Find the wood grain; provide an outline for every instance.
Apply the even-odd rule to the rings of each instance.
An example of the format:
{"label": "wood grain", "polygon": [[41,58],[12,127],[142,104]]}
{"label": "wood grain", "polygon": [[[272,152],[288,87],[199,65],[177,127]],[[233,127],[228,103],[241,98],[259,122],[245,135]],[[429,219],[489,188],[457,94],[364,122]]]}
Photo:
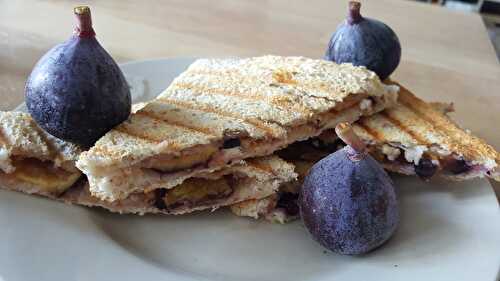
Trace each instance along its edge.
{"label": "wood grain", "polygon": [[[157,1],[108,0],[104,1],[87,1],[92,8],[94,24],[99,40],[118,62],[165,57],[232,56],[247,56],[267,54],[298,55],[318,58],[322,56],[330,35],[345,17],[347,1],[318,0],[314,1],[286,0],[225,0],[213,1],[207,0],[185,1],[181,0]],[[362,14],[379,19],[389,24],[399,36],[403,51],[402,62],[393,77],[425,99],[436,101],[453,101],[458,109],[454,117],[465,127],[488,140],[495,148],[500,149],[500,132],[496,124],[500,124],[500,71],[499,64],[481,19],[477,14],[467,14],[417,2],[398,0],[363,0]],[[23,90],[25,81],[36,61],[54,45],[68,39],[73,29],[72,7],[80,3],[72,1],[4,1],[0,0],[0,94],[2,98],[0,110],[12,109],[23,100]]]}

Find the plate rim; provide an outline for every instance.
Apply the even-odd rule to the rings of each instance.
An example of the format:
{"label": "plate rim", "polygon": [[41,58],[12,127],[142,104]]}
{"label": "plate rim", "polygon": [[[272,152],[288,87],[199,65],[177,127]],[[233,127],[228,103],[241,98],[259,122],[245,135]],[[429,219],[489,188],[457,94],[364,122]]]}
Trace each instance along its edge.
{"label": "plate rim", "polygon": [[[132,67],[135,65],[145,64],[152,63],[168,63],[168,62],[173,60],[182,61],[186,61],[191,60],[193,61],[197,59],[197,57],[166,57],[164,58],[148,59],[138,60],[134,60],[119,64],[120,67]],[[488,182],[488,187],[493,195],[495,197],[496,197],[491,182],[486,178],[481,178],[481,181],[485,182],[484,181]],[[497,279],[498,278],[500,277],[500,265],[499,267],[499,271],[497,275]],[[16,109],[24,104],[24,101],[22,104],[17,107],[16,108]],[[495,198],[497,203],[499,199]],[[0,279],[1,281],[1,276]]]}

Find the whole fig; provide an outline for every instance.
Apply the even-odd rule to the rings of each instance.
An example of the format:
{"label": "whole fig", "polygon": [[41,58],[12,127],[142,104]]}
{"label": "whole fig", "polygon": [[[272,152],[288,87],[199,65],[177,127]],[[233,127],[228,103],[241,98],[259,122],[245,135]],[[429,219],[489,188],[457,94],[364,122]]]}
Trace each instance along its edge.
{"label": "whole fig", "polygon": [[401,55],[401,46],[398,38],[394,31],[388,26],[382,22],[377,20],[363,17],[360,13],[361,3],[350,0],[348,17],[344,23],[338,26],[331,38],[326,52],[325,59],[333,61],[337,63],[351,63],[356,66],[364,66],[373,71],[383,80],[387,78],[397,67],[400,61]]}
{"label": "whole fig", "polygon": [[123,74],[114,60],[104,49],[95,38],[95,33],[92,26],[91,16],[89,7],[75,7],[74,12],[78,23],[74,31],[74,35],[67,41],[54,47],[41,58],[34,68],[27,81],[25,89],[26,104],[31,115],[38,124],[45,130],[56,137],[88,147],[108,131],[128,118],[131,110],[131,98],[130,91]]}
{"label": "whole fig", "polygon": [[326,157],[313,166],[303,184],[299,198],[300,213],[305,226],[315,240],[328,249],[341,254],[362,254],[370,251],[381,245],[391,237],[396,230],[399,220],[398,204],[392,181],[384,170],[366,151],[365,144],[355,134],[348,123],[341,123],[336,129],[338,135],[348,146]]}

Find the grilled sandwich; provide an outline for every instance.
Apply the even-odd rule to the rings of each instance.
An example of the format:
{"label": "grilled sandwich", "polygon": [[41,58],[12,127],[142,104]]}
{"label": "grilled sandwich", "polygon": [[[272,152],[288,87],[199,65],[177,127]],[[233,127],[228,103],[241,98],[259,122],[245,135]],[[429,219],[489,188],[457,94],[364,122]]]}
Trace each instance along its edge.
{"label": "grilled sandwich", "polygon": [[244,159],[268,155],[295,142],[313,137],[343,121],[354,122],[362,116],[373,114],[396,103],[398,86],[383,84],[375,74],[363,67],[355,67],[349,64],[338,65],[330,62],[299,57],[266,56],[246,59],[202,59],[195,62],[183,73],[158,97],[134,113],[128,120],[105,135],[91,149],[80,156],[77,165],[88,177],[91,195],[110,202],[124,199],[133,193],[150,191],[161,188],[172,188],[190,178],[213,172]]}
{"label": "grilled sandwich", "polygon": [[[500,181],[499,173],[500,160],[499,153],[484,141],[456,125],[446,114],[453,110],[452,105],[441,103],[427,103],[416,97],[404,87],[400,87],[398,105],[382,112],[369,117],[364,117],[352,125],[354,130],[365,142],[371,155],[381,163],[386,170],[408,175],[417,175],[425,180],[437,175],[453,180],[462,180],[478,177],[488,177]],[[285,160],[295,165],[298,176],[298,180],[283,185],[278,194],[274,194],[262,200],[251,200],[230,206],[234,214],[241,216],[247,216],[255,218],[264,217],[269,220],[282,223],[298,218],[298,208],[296,202],[301,184],[308,171],[316,162],[344,146],[341,140],[337,138],[334,132],[330,130],[315,138],[294,144],[276,153]]]}
{"label": "grilled sandwich", "polygon": [[381,113],[368,118],[362,118],[354,127],[355,132],[365,141],[374,157],[388,170],[409,175],[417,175],[422,178],[427,179],[437,174],[452,180],[463,180],[478,177],[489,177],[500,181],[499,172],[500,154],[483,140],[473,135],[468,131],[461,128],[445,114],[434,107],[418,98],[406,89],[401,87],[398,105]]}
{"label": "grilled sandwich", "polygon": [[134,193],[124,199],[110,203],[91,196],[86,179],[75,166],[76,159],[81,152],[79,147],[51,136],[38,127],[28,114],[20,112],[0,112],[0,187],[4,189],[13,190],[31,194],[35,194],[73,204],[103,207],[113,212],[142,214],[147,213],[179,214],[206,209],[213,209],[251,199],[261,199],[277,193],[279,185],[296,179],[293,166],[275,156],[265,157],[240,162],[230,167],[226,167],[214,173],[201,174],[196,178],[189,179],[172,189],[160,189],[147,193]]}
{"label": "grilled sandwich", "polygon": [[53,197],[57,197],[69,188],[83,175],[74,165],[81,151],[79,147],[73,144],[57,139],[38,127],[28,114],[20,112],[6,112],[0,111],[0,184],[2,188]]}

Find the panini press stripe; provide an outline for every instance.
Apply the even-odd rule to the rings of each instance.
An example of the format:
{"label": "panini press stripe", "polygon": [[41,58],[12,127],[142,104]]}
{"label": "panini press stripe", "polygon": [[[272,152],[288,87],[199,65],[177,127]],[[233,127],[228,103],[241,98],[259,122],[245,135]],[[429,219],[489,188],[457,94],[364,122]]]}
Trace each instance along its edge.
{"label": "panini press stripe", "polygon": [[191,126],[174,121],[168,119],[163,116],[159,116],[152,113],[153,112],[149,112],[142,110],[141,110],[134,114],[139,115],[141,115],[159,122],[164,123],[170,126],[174,126],[183,129],[206,135],[212,137],[216,137],[216,134],[211,131],[208,128]]}
{"label": "panini press stripe", "polygon": [[[500,154],[497,153],[496,150],[475,136],[468,134],[457,127],[456,125],[449,121],[449,126],[454,129],[449,129],[449,127],[445,125],[441,125],[440,123],[436,124],[435,120],[429,119],[426,117],[422,117],[428,115],[423,111],[421,111],[411,105],[415,104],[419,104],[422,108],[428,105],[424,102],[415,97],[410,93],[405,93],[406,97],[401,98],[401,102],[406,104],[409,110],[413,112],[428,123],[432,124],[433,128],[437,128],[440,130],[434,130],[437,132],[446,132],[446,135],[453,136],[451,140],[447,138],[444,138],[444,142],[445,142],[459,152],[466,154],[467,146],[480,146],[489,151],[485,153],[496,155],[494,156],[490,156],[500,160]],[[471,141],[465,143],[463,138],[469,139]],[[442,116],[440,113],[435,115]],[[409,101],[405,101],[406,98]]]}
{"label": "panini press stripe", "polygon": [[206,93],[224,96],[236,97],[239,98],[256,102],[256,101],[261,102],[266,98],[266,96],[245,94],[240,93],[235,91],[229,92],[224,91],[217,88],[210,88],[202,85],[198,85],[193,83],[178,82],[174,85],[182,89],[187,89],[192,90],[199,93]]}
{"label": "panini press stripe", "polygon": [[[405,105],[406,108],[415,114],[428,123],[433,127],[439,129],[436,131],[448,132],[448,133],[452,131],[454,136],[457,132],[457,130],[451,130],[446,126],[441,125],[440,122],[436,122],[436,120],[427,118],[426,113],[418,109],[413,103],[420,103],[420,100],[410,96],[410,94],[406,94],[405,93],[406,97],[403,96],[403,94],[399,100],[400,103]],[[406,98],[414,100],[412,101],[407,101]],[[430,110],[434,110],[432,107]],[[425,106],[427,105],[423,105],[421,106]],[[457,141],[461,142],[460,140]],[[441,114],[438,115],[441,116]]]}
{"label": "panini press stripe", "polygon": [[[325,86],[325,82],[317,82],[313,80],[307,81],[301,80],[300,84],[286,84],[289,85],[294,85],[300,87],[302,91],[309,92],[319,91],[328,92],[332,90]],[[227,71],[221,71],[213,70],[215,71],[199,70],[193,70],[188,73],[196,75],[204,76],[202,75],[211,76],[229,76],[235,72]],[[248,80],[249,82],[258,81],[263,81],[258,78],[260,77],[251,76],[246,73],[236,72],[239,76],[243,76],[244,77],[243,81]],[[294,96],[299,96],[302,94],[298,94]]]}
{"label": "panini press stripe", "polygon": [[[213,95],[218,95],[226,97],[235,97],[239,99],[243,99],[255,102],[266,102],[266,98],[271,104],[276,106],[280,108],[284,111],[289,111],[286,106],[283,105],[282,101],[284,101],[283,99],[279,99],[283,96],[276,96],[268,97],[264,95],[246,94],[235,91],[231,91],[231,92],[218,89],[219,88],[210,88],[203,86],[198,85],[191,83],[187,83],[179,82],[175,84],[178,87],[195,91],[195,92],[206,93]],[[297,103],[293,104],[300,106],[300,109],[294,107],[294,110],[300,110],[304,114],[312,114],[312,111],[301,105]]]}
{"label": "panini press stripe", "polygon": [[202,104],[197,104],[184,101],[174,100],[163,97],[155,99],[156,101],[169,104],[173,104],[180,107],[187,109],[200,111],[214,114],[219,115],[225,117],[243,121],[265,132],[269,135],[274,135],[274,130],[266,125],[265,123],[260,121],[256,119],[252,120],[248,119],[244,119],[244,118],[234,114],[209,107],[208,105],[203,106]]}
{"label": "panini press stripe", "polygon": [[[379,141],[383,141],[383,137],[375,130],[374,130],[367,125],[366,122],[366,118],[362,118],[362,119],[355,123],[353,124],[356,126],[357,126],[362,129],[374,139],[374,140]],[[369,118],[368,116],[367,118]]]}
{"label": "panini press stripe", "polygon": [[163,141],[164,140],[159,140],[147,137],[147,136],[140,134],[133,133],[129,131],[125,128],[122,127],[124,126],[119,126],[115,128],[115,130],[123,134],[139,139],[144,140],[151,143],[157,144]]}
{"label": "panini press stripe", "polygon": [[[236,72],[239,78],[243,77],[243,81],[247,80],[251,82],[256,83],[253,81],[263,82],[257,77],[248,75],[247,73],[242,73],[237,71],[225,71],[211,70],[213,71],[207,70],[190,70],[189,72],[190,74],[204,76],[202,75],[211,76],[230,76]],[[326,82],[318,82],[311,79],[310,81],[301,80],[300,84],[294,83],[296,84],[286,83],[286,85],[290,85],[299,88],[300,92],[312,93],[318,91],[326,92],[330,92],[333,90],[326,86]],[[314,99],[314,97],[319,98],[325,98],[327,97],[308,96]],[[304,94],[299,93],[294,95],[300,97]],[[307,110],[309,108],[303,107]]]}
{"label": "panini press stripe", "polygon": [[379,113],[381,116],[386,118],[392,124],[400,129],[405,132],[413,138],[419,143],[423,145],[431,145],[427,142],[428,141],[423,139],[417,134],[415,134],[415,132],[411,130],[406,126],[404,125],[398,120],[392,116],[391,116],[389,111],[381,111],[383,112]]}

